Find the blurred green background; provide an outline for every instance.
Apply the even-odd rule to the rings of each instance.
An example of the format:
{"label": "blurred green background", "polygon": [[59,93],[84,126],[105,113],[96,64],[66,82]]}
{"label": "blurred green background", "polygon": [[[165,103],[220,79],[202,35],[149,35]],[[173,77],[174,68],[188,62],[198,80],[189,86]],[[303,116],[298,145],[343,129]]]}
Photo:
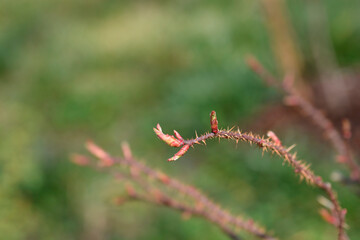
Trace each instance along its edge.
{"label": "blurred green background", "polygon": [[[209,130],[209,112],[216,109],[221,127],[237,125],[244,130],[265,134],[269,125],[261,113],[281,104],[281,94],[263,84],[246,65],[244,59],[248,54],[254,54],[268,67],[279,75],[284,74],[276,61],[262,1],[200,0],[196,1],[160,0],[137,1],[91,0],[86,1],[2,0],[0,6],[0,234],[3,239],[228,239],[215,226],[201,219],[195,218],[184,221],[177,211],[136,202],[119,207],[113,205],[111,198],[122,192],[122,186],[113,182],[111,176],[72,164],[68,158],[73,152],[85,153],[83,145],[90,138],[113,154],[120,155],[120,143],[125,140],[129,142],[135,155],[152,167],[158,168],[182,181],[196,186],[234,213],[250,216],[283,239],[335,239],[335,230],[321,219],[317,212],[320,206],[315,200],[322,192],[301,182],[288,167],[283,167],[279,158],[267,154],[261,158],[261,151],[247,145],[213,141],[193,149],[179,161],[172,164],[165,161],[176,151],[159,141],[151,129],[159,122],[166,133],[176,129],[186,138],[194,136],[194,130],[200,133]],[[330,37],[340,67],[356,69],[360,61],[360,5],[358,0],[342,1],[330,0],[322,3],[327,12]],[[346,169],[333,162],[334,153],[319,131],[316,137],[296,120],[286,125],[271,123],[270,127],[282,138],[285,145],[297,144],[298,156],[312,164],[313,170],[327,180],[335,168],[346,174]],[[314,73],[308,30],[308,2],[286,1],[287,9],[299,50],[303,54],[304,72],[310,76]],[[348,209],[349,235],[351,239],[360,239],[360,209],[359,198],[351,188],[333,183],[343,206]],[[244,234],[247,239],[254,239]]]}

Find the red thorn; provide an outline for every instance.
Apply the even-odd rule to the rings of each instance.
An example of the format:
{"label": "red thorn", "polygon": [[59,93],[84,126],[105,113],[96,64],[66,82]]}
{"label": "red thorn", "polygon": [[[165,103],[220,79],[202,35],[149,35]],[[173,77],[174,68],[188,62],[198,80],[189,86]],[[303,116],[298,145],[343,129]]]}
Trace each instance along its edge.
{"label": "red thorn", "polygon": [[174,131],[175,137],[179,139],[181,141],[183,141],[184,140],[180,134],[175,130]]}
{"label": "red thorn", "polygon": [[168,159],[168,161],[175,161],[185,154],[188,150],[190,146],[191,145],[184,145],[174,156]]}
{"label": "red thorn", "polygon": [[104,151],[104,150],[94,143],[90,141],[88,143],[87,141],[86,147],[89,151],[90,152],[95,156],[101,161],[101,166],[110,166],[114,164],[114,163],[113,159],[109,156],[109,154]]}
{"label": "red thorn", "polygon": [[125,159],[130,159],[132,158],[132,154],[129,144],[127,142],[123,142],[121,145],[122,149]]}

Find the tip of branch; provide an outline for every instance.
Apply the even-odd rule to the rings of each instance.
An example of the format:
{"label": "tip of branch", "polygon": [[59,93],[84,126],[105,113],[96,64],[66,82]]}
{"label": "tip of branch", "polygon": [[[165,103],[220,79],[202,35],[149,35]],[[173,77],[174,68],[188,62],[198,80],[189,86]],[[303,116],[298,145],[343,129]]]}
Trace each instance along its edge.
{"label": "tip of branch", "polygon": [[73,154],[70,156],[70,160],[74,163],[80,166],[85,166],[89,164],[90,162],[88,158],[86,156],[78,154]]}
{"label": "tip of branch", "polygon": [[174,129],[174,133],[175,137],[182,141],[184,140],[180,134],[175,130]]}
{"label": "tip of branch", "polygon": [[86,143],[86,147],[90,153],[91,153],[95,156],[101,161],[101,165],[104,166],[109,166],[113,165],[113,161],[111,157],[110,157],[108,153],[107,153],[101,148],[97,145],[91,141],[89,141]]}
{"label": "tip of branch", "polygon": [[132,157],[132,153],[130,147],[128,143],[124,141],[125,142],[122,142],[121,146],[125,159],[131,159]]}
{"label": "tip of branch", "polygon": [[179,147],[183,145],[184,145],[184,141],[180,134],[176,131],[174,129],[174,132],[177,138],[174,137],[174,136],[166,134],[163,133],[161,128],[159,124],[157,124],[157,128],[153,128],[153,129],[155,133],[158,137],[159,138],[167,144],[172,147]]}
{"label": "tip of branch", "polygon": [[170,162],[175,161],[181,157],[179,156],[175,156],[174,154],[174,156],[168,159],[167,161]]}
{"label": "tip of branch", "polygon": [[157,136],[160,136],[158,135],[162,134],[162,130],[159,124],[158,123],[156,128],[153,128],[153,129]]}
{"label": "tip of branch", "polygon": [[219,130],[218,129],[218,121],[216,116],[216,112],[214,111],[213,110],[210,114],[210,119],[211,129],[212,133],[217,134]]}
{"label": "tip of branch", "polygon": [[181,157],[187,152],[190,147],[190,145],[184,145],[174,156],[168,159],[168,161],[175,161]]}

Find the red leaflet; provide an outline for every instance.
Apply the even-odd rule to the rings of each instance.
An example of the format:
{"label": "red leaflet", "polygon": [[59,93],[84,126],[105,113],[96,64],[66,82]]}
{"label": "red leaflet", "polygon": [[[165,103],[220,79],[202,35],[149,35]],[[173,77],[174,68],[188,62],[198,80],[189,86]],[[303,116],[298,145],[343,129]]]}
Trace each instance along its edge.
{"label": "red leaflet", "polygon": [[174,161],[178,159],[185,154],[188,150],[190,146],[188,145],[184,145],[174,156],[168,159],[168,161]]}
{"label": "red leaflet", "polygon": [[182,138],[178,132],[174,131],[177,138],[174,137],[174,136],[166,134],[163,133],[161,128],[159,124],[157,124],[157,128],[153,128],[153,129],[157,136],[167,144],[170,146],[175,147],[179,147],[183,145],[184,145],[183,139]]}

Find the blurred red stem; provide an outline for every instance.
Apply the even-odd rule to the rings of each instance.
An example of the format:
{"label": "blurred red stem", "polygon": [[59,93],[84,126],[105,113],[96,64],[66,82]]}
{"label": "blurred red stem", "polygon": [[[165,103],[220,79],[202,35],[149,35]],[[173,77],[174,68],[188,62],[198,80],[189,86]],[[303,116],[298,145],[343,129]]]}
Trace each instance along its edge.
{"label": "blurred red stem", "polygon": [[340,157],[343,161],[342,162],[347,166],[351,173],[351,178],[352,180],[360,183],[360,167],[352,156],[351,152],[348,147],[340,132],[336,129],[331,121],[324,115],[322,111],[318,109],[312,104],[301,96],[294,88],[292,83],[289,84],[289,81],[284,81],[284,84],[281,85],[263,66],[257,59],[253,57],[248,57],[247,62],[251,69],[256,73],[269,85],[275,86],[278,89],[284,92],[291,101],[291,105],[296,106],[300,109],[305,116],[312,120],[312,122],[324,132],[332,145],[337,152]]}

